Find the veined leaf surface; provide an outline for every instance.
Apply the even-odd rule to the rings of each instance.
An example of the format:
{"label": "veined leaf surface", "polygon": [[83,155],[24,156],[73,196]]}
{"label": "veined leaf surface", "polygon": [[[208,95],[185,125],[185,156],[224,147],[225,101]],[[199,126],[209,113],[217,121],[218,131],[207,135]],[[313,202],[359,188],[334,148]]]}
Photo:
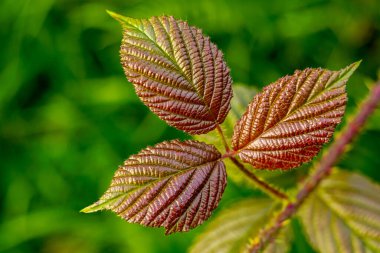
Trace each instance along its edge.
{"label": "veined leaf surface", "polygon": [[[251,239],[255,237],[271,218],[275,210],[276,204],[270,199],[252,199],[248,200],[244,200],[232,206],[228,209],[223,210],[217,217],[210,222],[203,233],[199,235],[194,244],[190,249],[190,253],[196,253],[200,252],[205,253],[225,253],[246,252],[247,248]],[[289,251],[291,240],[291,232],[289,227],[285,226],[276,239],[271,244],[267,246],[263,253],[285,253]]]}
{"label": "veined leaf surface", "polygon": [[155,17],[148,19],[132,19],[110,12],[110,15],[122,23],[123,31],[123,38],[120,52],[122,66],[129,81],[134,84],[136,92],[143,102],[156,114],[170,125],[191,134],[199,134],[209,132],[223,122],[230,108],[230,101],[232,96],[231,79],[228,68],[223,58],[223,54],[209,38],[203,35],[200,29],[190,26],[186,22],[165,16]]}
{"label": "veined leaf surface", "polygon": [[306,69],[302,71],[297,71],[291,76],[286,76],[264,88],[262,92],[256,95],[243,116],[235,127],[232,144],[234,150],[244,162],[248,162],[258,169],[287,169],[294,168],[305,162],[310,161],[319,151],[323,145],[329,141],[336,127],[344,114],[347,97],[345,90],[347,80],[360,63],[355,63],[339,71],[333,71],[321,69]]}
{"label": "veined leaf surface", "polygon": [[318,188],[316,192],[311,195],[304,204],[299,213],[303,224],[304,229],[313,247],[321,253],[371,253],[380,252],[380,186],[360,175],[345,171],[335,171],[330,177],[324,180]]}
{"label": "veined leaf surface", "polygon": [[143,150],[139,154],[131,156],[116,172],[109,188],[99,201],[81,211],[86,212],[92,212],[104,209],[111,210],[127,221],[153,227],[166,227],[166,234],[181,231],[186,231],[197,226],[207,219],[218,204],[226,185],[226,176],[225,167],[220,158],[220,153],[211,145],[191,140],[182,142],[175,140],[161,143]]}

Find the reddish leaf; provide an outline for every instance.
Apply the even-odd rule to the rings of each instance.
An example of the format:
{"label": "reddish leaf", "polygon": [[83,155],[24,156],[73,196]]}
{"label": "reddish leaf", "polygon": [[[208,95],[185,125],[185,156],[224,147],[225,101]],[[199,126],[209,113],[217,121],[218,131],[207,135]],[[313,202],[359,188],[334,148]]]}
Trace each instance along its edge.
{"label": "reddish leaf", "polygon": [[134,84],[136,92],[143,102],[155,113],[170,125],[191,134],[199,134],[209,132],[219,124],[223,122],[230,108],[230,101],[232,96],[231,81],[228,68],[223,59],[223,55],[211,41],[209,38],[203,35],[200,29],[190,26],[186,22],[165,16],[139,20],[124,17],[114,13],[109,14],[121,22],[123,27],[123,39],[120,52],[122,65],[129,81]]}
{"label": "reddish leaf", "polygon": [[84,212],[92,212],[104,209],[112,210],[127,221],[153,227],[166,227],[166,234],[181,231],[187,231],[204,222],[217,206],[219,202],[226,185],[226,176],[225,167],[220,158],[220,154],[213,146],[200,142],[190,140],[183,142],[175,141],[164,142],[152,147],[147,148],[136,155],[131,156],[116,172],[109,188],[98,202],[82,210]]}
{"label": "reddish leaf", "polygon": [[320,69],[306,69],[302,71],[297,71],[291,76],[286,76],[266,87],[260,94],[256,95],[245,113],[235,127],[232,144],[235,151],[243,161],[247,162],[259,169],[288,169],[296,167],[302,163],[310,161],[319,151],[324,143],[328,142],[332,135],[336,126],[340,122],[344,112],[347,99],[345,88],[346,82],[354,70],[358,67],[359,63],[355,63],[339,71],[332,71]]}

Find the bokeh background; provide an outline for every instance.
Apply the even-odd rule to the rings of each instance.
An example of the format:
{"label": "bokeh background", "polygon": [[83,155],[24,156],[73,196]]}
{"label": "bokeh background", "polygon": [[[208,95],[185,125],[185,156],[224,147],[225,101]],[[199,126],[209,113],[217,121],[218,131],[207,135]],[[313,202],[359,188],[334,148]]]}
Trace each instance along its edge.
{"label": "bokeh background", "polygon": [[[339,69],[362,58],[362,64],[349,83],[349,105],[346,120],[354,112],[377,76],[380,65],[380,2],[376,0],[299,1],[237,0],[124,0],[94,1],[54,0],[1,0],[0,7],[0,252],[20,253],[33,252],[53,253],[142,252],[185,252],[197,234],[204,230],[204,225],[188,233],[165,236],[162,229],[154,229],[124,222],[111,213],[81,214],[79,210],[95,201],[106,189],[117,166],[130,156],[148,145],[152,145],[166,139],[185,139],[190,137],[168,126],[151,113],[138,99],[131,84],[126,80],[119,62],[120,26],[104,12],[109,9],[127,16],[140,18],[163,14],[172,15],[201,28],[224,53],[234,81],[261,87],[296,69],[321,66],[332,69]],[[339,164],[346,169],[359,171],[380,183],[380,113],[377,111],[363,132]],[[259,193],[242,185],[230,181],[217,212],[236,201]],[[313,252],[299,230],[299,223],[292,222],[296,235],[291,252]]]}

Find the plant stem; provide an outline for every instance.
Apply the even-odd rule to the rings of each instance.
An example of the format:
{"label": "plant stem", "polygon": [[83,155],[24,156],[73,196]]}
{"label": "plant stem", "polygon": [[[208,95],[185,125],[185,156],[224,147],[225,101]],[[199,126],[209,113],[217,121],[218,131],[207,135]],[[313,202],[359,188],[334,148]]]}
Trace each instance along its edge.
{"label": "plant stem", "polygon": [[288,196],[284,193],[258,178],[255,174],[250,171],[241,163],[234,157],[229,157],[230,160],[247,176],[254,182],[255,186],[256,186],[264,192],[273,197],[285,200],[289,200]]}
{"label": "plant stem", "polygon": [[225,147],[227,153],[228,152],[230,151],[230,148],[227,142],[224,134],[220,126],[221,125],[217,125],[217,127],[216,127],[218,132],[222,139],[224,147]]}
{"label": "plant stem", "polygon": [[356,135],[357,135],[369,116],[373,112],[380,101],[380,80],[372,90],[371,93],[362,105],[360,110],[353,120],[348,125],[341,135],[331,146],[322,158],[318,168],[314,172],[305,182],[299,191],[294,202],[288,203],[284,208],[274,219],[273,225],[263,230],[256,238],[253,244],[249,245],[248,252],[261,252],[276,236],[282,227],[284,222],[293,216],[298,210],[308,196],[313,192],[323,179],[327,177],[331,172],[333,166],[344,152],[346,145],[350,143]]}
{"label": "plant stem", "polygon": [[224,147],[225,145],[226,152],[222,157],[222,159],[228,158],[247,176],[252,180],[256,187],[260,189],[272,197],[281,199],[285,200],[289,200],[288,196],[284,193],[277,189],[273,187],[264,181],[261,180],[255,175],[250,171],[241,163],[234,157],[237,154],[232,150],[231,150],[227,142],[224,134],[220,126],[218,124],[217,126],[217,130],[223,141]]}

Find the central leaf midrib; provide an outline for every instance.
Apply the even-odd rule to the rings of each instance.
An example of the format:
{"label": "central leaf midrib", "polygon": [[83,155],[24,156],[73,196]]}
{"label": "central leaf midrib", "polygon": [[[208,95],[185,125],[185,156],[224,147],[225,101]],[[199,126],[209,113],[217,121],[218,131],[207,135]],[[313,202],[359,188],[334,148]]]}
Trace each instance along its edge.
{"label": "central leaf midrib", "polygon": [[[151,185],[152,185],[160,181],[162,181],[168,178],[172,178],[177,177],[190,171],[191,170],[196,170],[198,167],[212,163],[216,162],[221,159],[219,158],[212,161],[209,161],[205,163],[194,166],[191,166],[173,173],[163,177],[158,177],[157,179],[150,181],[145,184],[141,185],[139,185],[135,188],[130,190],[130,191],[125,192],[121,192],[121,194],[117,196],[120,197],[126,197],[131,194],[138,190],[145,188],[145,189]],[[211,169],[212,170],[213,170],[215,166]],[[133,183],[132,186],[134,186]],[[138,199],[140,198],[139,196]]]}
{"label": "central leaf midrib", "polygon": [[[161,181],[167,180],[159,191],[160,192],[156,194],[153,199],[148,202],[153,202],[162,191],[163,187],[164,189],[169,182],[169,181],[176,177],[178,177],[194,169],[193,173],[195,173],[195,171],[198,167],[209,164],[210,163],[217,162],[220,158],[217,159],[212,161],[211,161],[198,165],[189,167],[179,171],[176,173],[171,174],[161,178],[158,178],[140,187],[136,187],[136,188],[132,190],[122,194],[119,195],[124,197],[122,198],[128,198],[128,195],[130,195],[134,193],[134,192],[138,190],[143,189],[143,192],[135,199],[129,205],[129,206],[124,209],[121,213],[125,213],[126,212],[140,199],[145,195],[146,191],[149,191],[150,186],[155,184]],[[211,171],[217,166],[213,166],[210,170]],[[137,213],[133,216],[137,215],[138,211]]]}

